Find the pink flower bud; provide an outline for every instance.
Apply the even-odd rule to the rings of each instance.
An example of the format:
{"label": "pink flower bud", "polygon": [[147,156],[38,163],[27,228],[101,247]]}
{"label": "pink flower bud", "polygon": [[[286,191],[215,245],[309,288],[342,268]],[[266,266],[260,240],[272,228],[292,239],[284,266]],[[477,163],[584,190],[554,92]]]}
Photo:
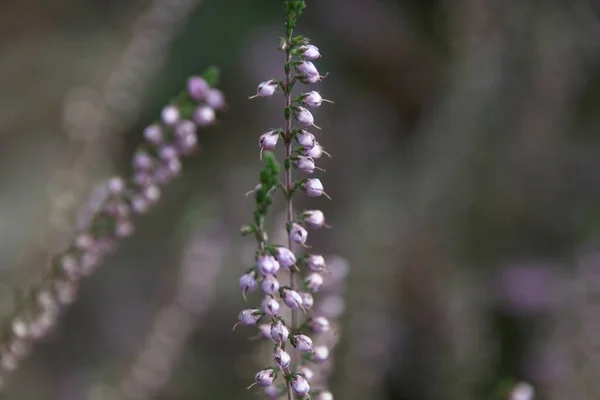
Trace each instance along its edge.
{"label": "pink flower bud", "polygon": [[310,157],[302,156],[298,156],[294,162],[295,167],[300,171],[308,174],[312,174],[314,171],[316,167],[315,166],[314,160]]}
{"label": "pink flower bud", "polygon": [[164,138],[162,128],[157,124],[153,124],[148,126],[144,129],[143,134],[144,138],[149,142],[153,144],[158,145],[162,143]]}
{"label": "pink flower bud", "polygon": [[157,202],[160,198],[161,192],[159,187],[155,185],[150,185],[146,187],[145,187],[142,192],[143,196],[147,199],[150,204],[153,204]]}
{"label": "pink flower bud", "polygon": [[263,299],[262,306],[262,308],[266,315],[273,317],[277,316],[279,312],[280,306],[279,302],[275,299],[269,296],[268,296]]}
{"label": "pink flower bud", "polygon": [[115,195],[121,195],[124,191],[126,186],[125,182],[122,178],[118,177],[112,177],[108,182],[107,186],[110,193],[110,194]]}
{"label": "pink flower bud", "polygon": [[256,95],[250,97],[251,99],[254,98],[258,97],[265,98],[271,97],[277,90],[279,86],[277,81],[271,79],[260,83],[258,86]]}
{"label": "pink flower bud", "polygon": [[320,75],[317,69],[314,64],[310,61],[302,61],[302,62],[296,65],[296,69],[301,76],[305,78],[315,77]]}
{"label": "pink flower bud", "polygon": [[307,352],[309,353],[313,351],[313,343],[310,337],[307,336],[302,334],[294,334],[290,339],[290,340],[292,344],[298,351],[303,352]]}
{"label": "pink flower bud", "polygon": [[320,94],[316,91],[310,91],[312,92],[305,93],[302,97],[302,102],[306,107],[311,108],[319,108],[324,100]]}
{"label": "pink flower bud", "polygon": [[264,387],[272,385],[276,377],[276,374],[274,370],[269,368],[258,372],[255,376],[255,383],[256,385]]}
{"label": "pink flower bud", "polygon": [[314,158],[312,159],[317,159],[321,158],[323,154],[330,156],[329,153],[328,153],[324,151],[322,146],[317,142],[316,141],[314,145],[312,148],[303,150],[303,154],[306,156]]}
{"label": "pink flower bud", "polygon": [[164,161],[168,161],[172,159],[177,158],[179,154],[177,150],[174,146],[170,145],[166,145],[168,146],[162,146],[159,150],[159,157]]}
{"label": "pink flower bud", "polygon": [[296,139],[298,143],[299,144],[306,149],[310,149],[313,147],[316,142],[315,136],[311,133],[305,130],[302,130],[296,134]]}
{"label": "pink flower bud", "polygon": [[270,331],[271,333],[271,324],[267,323],[265,324],[260,324],[258,328],[260,337],[264,339],[271,340]]}
{"label": "pink flower bud", "polygon": [[323,277],[317,273],[312,273],[310,274],[305,278],[304,283],[308,289],[309,289],[313,292],[318,292],[321,287],[323,284]]}
{"label": "pink flower bud", "polygon": [[306,223],[313,228],[320,228],[326,225],[325,217],[322,211],[318,210],[307,210],[302,213],[302,220]]}
{"label": "pink flower bud", "polygon": [[205,127],[211,125],[215,122],[216,116],[214,109],[209,106],[205,105],[201,105],[194,111],[193,116],[193,120],[197,125],[201,127]]}
{"label": "pink flower bud", "polygon": [[152,168],[154,164],[154,160],[149,154],[144,151],[140,150],[138,150],[134,155],[133,162],[134,168],[137,169],[147,170]]}
{"label": "pink flower bud", "polygon": [[276,256],[279,263],[281,267],[288,268],[290,268],[295,265],[296,261],[296,257],[292,251],[286,247],[278,247]]}
{"label": "pink flower bud", "polygon": [[306,259],[306,265],[308,269],[314,272],[321,272],[325,270],[327,266],[324,258],[322,255],[310,254]]}
{"label": "pink flower bud", "polygon": [[224,110],[227,106],[223,92],[220,90],[215,88],[211,88],[206,94],[206,100],[207,105],[217,110]]}
{"label": "pink flower bud", "polygon": [[294,118],[300,123],[306,126],[312,126],[318,129],[320,129],[319,127],[314,124],[314,118],[311,112],[307,109],[303,107],[296,107],[294,114]]}
{"label": "pink flower bud", "polygon": [[244,296],[248,293],[250,293],[257,289],[258,283],[256,279],[256,272],[253,270],[241,276],[239,280],[240,288]]}
{"label": "pink flower bud", "polygon": [[278,365],[283,369],[288,369],[290,365],[291,361],[291,356],[284,350],[280,348],[278,348],[274,351],[273,356],[274,360],[277,365]]}
{"label": "pink flower bud", "polygon": [[165,107],[164,107],[161,112],[161,118],[164,124],[169,125],[173,125],[177,123],[179,121],[180,115],[178,108],[174,106],[170,105],[169,105]]}
{"label": "pink flower bud", "polygon": [[264,294],[269,295],[273,295],[279,291],[280,285],[278,281],[275,276],[271,275],[265,275],[261,283],[261,288]]}
{"label": "pink flower bud", "polygon": [[255,325],[261,318],[264,314],[258,309],[245,309],[240,312],[238,316],[239,321],[236,325],[246,326]]}
{"label": "pink flower bud", "polygon": [[302,397],[307,396],[310,390],[310,385],[309,385],[307,380],[301,375],[296,374],[292,376],[291,381],[292,387],[295,394]]}
{"label": "pink flower bud", "polygon": [[178,139],[182,139],[190,136],[194,136],[197,131],[197,126],[190,120],[181,120],[177,125],[174,130],[175,135]]}
{"label": "pink flower bud", "polygon": [[302,226],[296,223],[294,223],[291,228],[290,233],[290,237],[292,241],[299,244],[303,244],[306,242],[308,233],[307,232]]}
{"label": "pink flower bud", "polygon": [[304,377],[307,381],[311,381],[313,379],[314,375],[314,373],[309,367],[305,366],[299,366],[296,372]]}
{"label": "pink flower bud", "polygon": [[313,178],[315,179],[309,179],[304,183],[303,187],[306,193],[309,197],[316,197],[320,196],[324,194],[324,189],[323,185],[319,179]]}
{"label": "pink flower bud", "polygon": [[310,293],[306,292],[300,292],[301,298],[302,296],[303,307],[306,309],[311,309],[314,304],[314,299],[312,295]]}
{"label": "pink flower bud", "polygon": [[273,256],[264,254],[258,257],[257,261],[257,265],[260,272],[263,276],[276,274],[280,267],[279,263]]}
{"label": "pink flower bud", "polygon": [[303,45],[298,48],[298,50],[300,55],[305,59],[309,60],[313,60],[321,57],[319,50],[316,46],[312,45]]}
{"label": "pink flower bud", "polygon": [[274,150],[276,147],[279,138],[279,134],[276,131],[272,130],[270,131],[265,133],[260,136],[259,141],[259,147],[263,150]]}
{"label": "pink flower bud", "polygon": [[201,77],[197,76],[191,76],[188,81],[188,92],[190,96],[193,100],[198,101],[203,100],[210,89],[210,85]]}
{"label": "pink flower bud", "polygon": [[299,293],[295,291],[288,288],[280,288],[280,294],[283,301],[289,308],[294,309],[302,308],[302,298]]}
{"label": "pink flower bud", "polygon": [[327,331],[330,329],[330,325],[328,320],[326,318],[319,316],[320,317],[315,317],[311,319],[310,318],[309,325],[313,332],[318,333],[322,333]]}
{"label": "pink flower bud", "polygon": [[327,359],[329,355],[329,349],[325,346],[318,346],[314,348],[314,350],[311,359],[314,363],[319,364],[320,364],[327,360]]}
{"label": "pink flower bud", "polygon": [[276,320],[278,321],[273,322],[271,326],[270,336],[274,342],[279,343],[285,342],[288,338],[289,334],[289,331],[285,325],[279,320]]}

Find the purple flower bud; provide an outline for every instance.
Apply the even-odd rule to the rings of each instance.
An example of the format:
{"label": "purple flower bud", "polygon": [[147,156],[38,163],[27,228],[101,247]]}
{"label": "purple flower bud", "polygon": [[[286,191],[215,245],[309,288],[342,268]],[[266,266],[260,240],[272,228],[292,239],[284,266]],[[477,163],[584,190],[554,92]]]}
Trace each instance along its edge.
{"label": "purple flower bud", "polygon": [[314,171],[316,167],[315,166],[314,160],[310,157],[302,156],[298,156],[294,162],[295,167],[300,171],[308,174],[312,174]]}
{"label": "purple flower bud", "polygon": [[307,396],[310,390],[310,387],[307,380],[301,375],[297,374],[293,375],[291,379],[291,383],[293,390],[295,394],[302,397]]}
{"label": "purple flower bud", "polygon": [[209,90],[206,94],[206,100],[205,98],[207,104],[214,109],[219,110],[224,110],[227,106],[223,92],[221,90],[213,88]]}
{"label": "purple flower bud", "polygon": [[309,60],[313,60],[321,57],[319,50],[316,46],[312,45],[303,45],[298,48],[298,50],[300,55],[305,59]]}
{"label": "purple flower bud", "polygon": [[274,150],[276,147],[279,138],[279,134],[276,131],[272,130],[270,131],[265,133],[260,136],[259,141],[259,147],[263,150]]}
{"label": "purple flower bud", "polygon": [[304,377],[307,381],[311,381],[313,379],[314,375],[314,373],[309,367],[305,366],[299,366],[296,372]]}
{"label": "purple flower bud", "polygon": [[283,369],[288,369],[290,365],[291,361],[291,356],[284,350],[280,348],[278,348],[274,351],[273,356],[274,360],[277,365],[278,365]]}
{"label": "purple flower bud", "polygon": [[303,154],[306,156],[314,158],[312,159],[317,159],[321,158],[323,154],[325,154],[330,155],[324,151],[322,146],[317,142],[316,141],[314,145],[312,148],[303,150]]}
{"label": "purple flower bud", "polygon": [[202,106],[197,107],[193,114],[192,119],[197,125],[201,127],[205,127],[211,125],[215,122],[216,116],[214,109],[209,106],[205,105],[200,105]]}
{"label": "purple flower bud", "polygon": [[259,334],[261,338],[269,340],[272,340],[270,335],[271,329],[271,324],[267,323],[265,324],[260,324],[258,328],[259,328]]}
{"label": "purple flower bud", "polygon": [[305,78],[315,77],[320,75],[317,69],[314,64],[310,61],[302,61],[302,62],[296,65],[296,69],[301,76]]}
{"label": "purple flower bud", "polygon": [[280,306],[279,302],[275,299],[269,296],[268,296],[263,299],[262,306],[262,308],[266,315],[273,317],[277,316],[279,312]]}
{"label": "purple flower bud", "polygon": [[147,153],[141,150],[138,150],[134,155],[133,164],[135,169],[139,169],[146,170],[153,168],[154,163],[154,159]]}
{"label": "purple flower bud", "polygon": [[276,373],[273,369],[269,368],[258,372],[255,376],[255,383],[256,385],[264,387],[272,385],[276,377]]}
{"label": "purple flower bud", "polygon": [[277,343],[281,343],[286,341],[287,340],[289,335],[289,331],[285,325],[279,320],[272,322],[271,328],[270,335],[273,341]]}
{"label": "purple flower bud", "polygon": [[320,228],[326,225],[325,217],[322,211],[318,210],[307,210],[302,213],[302,220],[306,223],[313,228]]}
{"label": "purple flower bud", "polygon": [[263,279],[261,283],[261,288],[264,294],[269,295],[273,295],[279,291],[280,285],[278,281],[275,276],[271,275],[266,275]]}
{"label": "purple flower bud", "polygon": [[240,288],[244,296],[248,293],[250,293],[257,289],[258,283],[256,279],[256,272],[253,270],[245,274],[240,277],[239,282]]}
{"label": "purple flower bud", "polygon": [[279,263],[274,257],[270,255],[263,254],[258,257],[257,261],[257,265],[260,272],[263,276],[276,274],[280,267]]}
{"label": "purple flower bud", "polygon": [[306,193],[309,197],[316,197],[320,196],[324,194],[324,189],[323,185],[320,180],[315,178],[316,179],[309,179],[304,183],[303,187]]}
{"label": "purple flower bud", "polygon": [[317,128],[318,128],[314,123],[314,118],[311,112],[307,109],[303,107],[296,107],[294,114],[294,118],[300,123],[306,126],[313,126]]}
{"label": "purple flower bud", "polygon": [[153,204],[157,202],[160,198],[161,192],[159,187],[155,185],[150,185],[146,187],[145,187],[142,192],[143,196],[147,199],[150,204]]}
{"label": "purple flower bud", "polygon": [[307,336],[302,334],[294,334],[290,339],[290,340],[292,344],[298,351],[303,352],[308,352],[309,353],[313,351],[313,343],[310,337]]}
{"label": "purple flower bud", "polygon": [[247,326],[254,325],[260,320],[263,315],[262,311],[258,309],[245,309],[240,312],[238,316],[239,322],[235,325]]}
{"label": "purple flower bud", "polygon": [[312,361],[317,364],[321,364],[325,361],[326,361],[329,355],[329,349],[325,346],[316,346],[314,349],[311,359],[311,361]]}
{"label": "purple flower bud", "polygon": [[304,283],[308,289],[309,289],[313,292],[318,292],[321,287],[323,284],[323,277],[317,273],[312,273],[310,274],[305,278]]}
{"label": "purple flower bud", "polygon": [[197,126],[190,120],[181,120],[176,126],[174,130],[175,135],[178,139],[182,139],[191,136],[195,135],[197,131]]}
{"label": "purple flower bud", "polygon": [[271,97],[277,90],[279,86],[278,82],[274,80],[271,79],[260,83],[258,86],[256,95],[250,97],[251,99],[254,98],[258,97],[265,98]]}
{"label": "purple flower bud", "polygon": [[306,309],[311,309],[314,304],[314,299],[312,295],[310,293],[306,292],[300,292],[301,298],[302,296],[303,307]]}
{"label": "purple flower bud", "polygon": [[320,94],[316,91],[310,91],[312,92],[305,93],[302,97],[302,102],[306,107],[311,108],[319,108],[324,100]]}
{"label": "purple flower bud", "polygon": [[203,100],[210,89],[209,85],[202,77],[196,76],[191,76],[188,81],[188,92],[190,96],[193,100],[198,101]]}
{"label": "purple flower bud", "polygon": [[299,293],[286,287],[280,289],[280,295],[283,301],[289,308],[294,309],[302,308],[302,298]]}
{"label": "purple flower bud", "polygon": [[306,259],[306,265],[308,269],[314,272],[321,272],[325,270],[326,268],[326,263],[324,258],[322,255],[310,254]]}
{"label": "purple flower bud", "polygon": [[303,244],[306,242],[308,233],[307,232],[302,226],[296,223],[293,223],[289,234],[292,241],[299,244]]}
{"label": "purple flower bud", "polygon": [[311,133],[305,130],[302,130],[296,134],[296,139],[298,143],[299,144],[306,149],[310,149],[313,147],[316,142],[315,136]]}
{"label": "purple flower bud", "polygon": [[282,393],[278,386],[274,385],[270,385],[270,386],[265,387],[264,392],[265,396],[269,399],[273,400],[277,400],[282,394]]}
{"label": "purple flower bud", "polygon": [[278,247],[276,256],[279,263],[281,267],[288,268],[290,268],[295,265],[296,261],[296,257],[292,251],[286,247]]}
{"label": "purple flower bud", "polygon": [[125,238],[130,237],[133,233],[135,228],[131,220],[121,220],[116,223],[114,230],[114,233],[117,238]]}
{"label": "purple flower bud", "polygon": [[328,391],[322,390],[312,394],[311,397],[312,400],[333,400],[334,398],[332,393]]}
{"label": "purple flower bud", "polygon": [[171,145],[166,145],[168,146],[162,146],[159,150],[159,157],[164,161],[168,161],[172,159],[177,158],[179,154],[178,153],[177,149],[175,147]]}
{"label": "purple flower bud", "polygon": [[309,321],[309,325],[313,332],[318,333],[322,333],[327,331],[330,329],[330,325],[328,320],[326,318],[319,316],[320,317],[315,317],[310,319]]}
{"label": "purple flower bud", "polygon": [[153,124],[146,127],[143,132],[144,138],[149,142],[155,145],[158,145],[162,143],[164,138],[163,137],[163,132],[161,127],[157,124]]}
{"label": "purple flower bud", "polygon": [[114,177],[110,179],[109,180],[107,184],[107,185],[109,193],[113,195],[121,195],[124,191],[126,186],[125,182],[122,178],[118,177]]}
{"label": "purple flower bud", "polygon": [[161,118],[164,124],[169,125],[174,125],[179,121],[180,115],[178,108],[172,105],[167,105],[169,106],[164,107],[161,112]]}

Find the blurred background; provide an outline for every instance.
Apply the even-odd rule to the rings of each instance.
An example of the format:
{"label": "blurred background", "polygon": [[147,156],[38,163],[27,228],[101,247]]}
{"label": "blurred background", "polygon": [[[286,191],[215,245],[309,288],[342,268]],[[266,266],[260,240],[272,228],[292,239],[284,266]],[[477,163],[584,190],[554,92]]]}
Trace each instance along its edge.
{"label": "blurred background", "polygon": [[[332,200],[301,199],[298,207],[323,209],[333,229],[310,233],[309,240],[315,251],[334,256],[340,272],[350,267],[343,285],[337,285],[327,311],[341,316],[329,383],[337,399],[453,400],[508,399],[518,381],[533,385],[537,399],[570,400],[600,399],[600,5],[590,0],[331,0],[310,2],[296,32],[309,36],[324,56],[315,64],[330,76],[317,88],[336,105],[326,104],[315,112],[319,140],[333,157],[318,164],[328,171],[320,176]],[[43,275],[51,257],[68,244],[95,185],[115,173],[129,173],[132,152],[142,140],[141,130],[158,116],[162,106],[183,89],[188,76],[217,64],[229,106],[216,128],[200,132],[201,153],[184,161],[184,174],[172,183],[153,212],[137,221],[136,233],[81,286],[78,298],[59,323],[5,383],[3,400],[95,400],[124,398],[189,399],[257,399],[256,393],[245,389],[264,365],[261,341],[249,341],[255,329],[230,330],[244,304],[237,279],[251,263],[254,242],[239,236],[239,227],[251,220],[253,201],[243,195],[255,186],[260,166],[257,141],[262,131],[282,124],[282,98],[248,101],[259,81],[282,77],[282,54],[276,48],[283,31],[281,1],[143,0],[3,0],[0,11],[0,317],[8,315],[21,293]],[[269,224],[276,233],[283,205],[280,201]]]}

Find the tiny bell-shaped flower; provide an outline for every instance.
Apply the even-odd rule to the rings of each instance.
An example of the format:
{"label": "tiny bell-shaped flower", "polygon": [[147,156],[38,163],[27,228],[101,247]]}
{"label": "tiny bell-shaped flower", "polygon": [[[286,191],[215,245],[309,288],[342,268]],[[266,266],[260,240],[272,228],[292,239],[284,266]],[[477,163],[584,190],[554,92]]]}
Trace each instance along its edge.
{"label": "tiny bell-shaped flower", "polygon": [[263,314],[262,310],[256,309],[245,309],[240,312],[238,316],[238,323],[235,324],[233,328],[234,329],[239,325],[243,326],[247,326],[254,325],[262,318]]}
{"label": "tiny bell-shaped flower", "polygon": [[320,345],[322,346],[316,346],[313,351],[313,353],[310,360],[317,364],[320,364],[327,360],[327,359],[329,355],[329,350],[326,346]]}
{"label": "tiny bell-shaped flower", "polygon": [[316,141],[312,148],[308,149],[304,149],[303,154],[306,156],[314,158],[312,159],[317,159],[321,158],[323,154],[325,154],[329,157],[331,157],[331,155],[325,151],[321,145],[317,142]]}
{"label": "tiny bell-shaped flower", "polygon": [[332,101],[325,99],[316,91],[311,91],[307,93],[306,93],[301,96],[301,100],[303,104],[307,107],[312,109],[317,108],[321,106],[322,102],[326,102],[333,103]]}
{"label": "tiny bell-shaped flower", "polygon": [[302,213],[302,221],[309,225],[311,228],[315,228],[328,227],[325,220],[325,217],[322,211],[318,210],[307,210]]}
{"label": "tiny bell-shaped flower", "polygon": [[278,348],[274,351],[273,356],[275,363],[285,370],[288,369],[291,363],[291,356],[284,350],[280,348]]}
{"label": "tiny bell-shaped flower", "polygon": [[249,387],[249,388],[255,385],[261,386],[262,387],[266,387],[272,385],[277,375],[276,374],[275,370],[271,368],[267,368],[269,369],[262,370],[255,374],[255,383]]}
{"label": "tiny bell-shaped flower", "polygon": [[318,129],[322,129],[321,128],[315,125],[314,122],[314,118],[311,112],[307,109],[303,107],[296,107],[295,110],[294,114],[294,118],[301,124],[307,126],[312,126]]}
{"label": "tiny bell-shaped flower", "polygon": [[304,78],[309,78],[317,76],[317,77],[320,75],[319,72],[315,66],[311,61],[302,61],[296,65],[296,69],[299,74]]}
{"label": "tiny bell-shaped flower", "polygon": [[273,341],[280,343],[284,342],[288,339],[289,335],[289,331],[280,319],[272,323],[271,328],[270,335]]}
{"label": "tiny bell-shaped flower", "polygon": [[294,309],[303,308],[302,298],[299,293],[286,287],[280,289],[280,295],[283,301],[290,309]]}
{"label": "tiny bell-shaped flower", "polygon": [[246,294],[252,292],[257,289],[258,283],[256,277],[256,273],[253,269],[247,273],[241,276],[239,280],[240,288],[245,299]]}
{"label": "tiny bell-shaped flower", "polygon": [[321,57],[319,50],[316,46],[312,45],[308,44],[310,45],[303,45],[298,48],[298,52],[302,58],[309,60],[313,60]]}
{"label": "tiny bell-shaped flower", "polygon": [[177,123],[179,121],[180,115],[178,108],[174,106],[170,105],[165,107],[164,107],[161,112],[161,118],[164,124],[169,125],[173,125]]}
{"label": "tiny bell-shaped flower", "polygon": [[305,278],[304,283],[308,289],[312,291],[313,292],[318,292],[321,287],[323,284],[323,277],[317,273],[312,273],[310,274]]}
{"label": "tiny bell-shaped flower", "polygon": [[310,293],[306,292],[300,292],[301,298],[302,296],[303,307],[306,309],[311,309],[314,304],[314,299],[312,295]]}
{"label": "tiny bell-shaped flower", "polygon": [[320,316],[319,317],[315,317],[310,319],[308,322],[309,327],[313,330],[312,331],[319,334],[327,331],[330,329],[330,325],[328,320],[324,317]]}
{"label": "tiny bell-shaped flower", "polygon": [[298,156],[294,162],[295,167],[300,171],[308,174],[312,174],[316,168],[314,161],[311,157],[303,156]]}
{"label": "tiny bell-shaped flower", "polygon": [[189,78],[187,88],[188,88],[188,92],[190,96],[193,100],[198,101],[203,100],[210,89],[210,85],[201,77],[197,76],[193,76]]}
{"label": "tiny bell-shaped flower", "polygon": [[299,145],[305,148],[306,149],[310,149],[315,145],[316,141],[315,136],[311,133],[305,130],[302,130],[296,134],[296,139]]}
{"label": "tiny bell-shaped flower", "polygon": [[290,237],[293,242],[304,245],[307,239],[308,233],[302,226],[296,223],[293,223],[291,228],[290,231]]}
{"label": "tiny bell-shaped flower", "polygon": [[314,375],[314,371],[309,368],[310,367],[304,366],[299,366],[296,372],[301,375],[304,376],[307,381],[311,381],[313,379]]}
{"label": "tiny bell-shaped flower", "polygon": [[258,257],[257,261],[257,265],[260,272],[263,276],[276,274],[280,267],[279,263],[272,255],[263,254]]}
{"label": "tiny bell-shaped flower", "polygon": [[215,122],[216,116],[214,109],[206,105],[202,105],[197,107],[194,112],[192,116],[193,121],[200,127],[205,127],[211,125]]}
{"label": "tiny bell-shaped flower", "polygon": [[311,397],[312,400],[333,400],[334,398],[332,393],[328,391],[324,390],[321,390],[317,392],[312,394]]}
{"label": "tiny bell-shaped flower", "polygon": [[144,138],[149,142],[155,145],[158,145],[162,143],[163,139],[163,133],[161,127],[157,124],[153,124],[148,126],[144,129],[143,134]]}
{"label": "tiny bell-shaped flower", "polygon": [[270,332],[271,330],[271,324],[267,323],[265,324],[261,324],[258,326],[259,332],[259,337],[263,339],[271,340]]}
{"label": "tiny bell-shaped flower", "polygon": [[266,315],[273,317],[277,316],[280,308],[280,306],[279,302],[275,299],[269,296],[268,296],[263,299],[262,306],[262,308]]}
{"label": "tiny bell-shaped flower", "polygon": [[312,254],[306,258],[305,262],[308,269],[314,272],[321,272],[325,270],[326,270],[326,263],[324,258],[322,255]]}
{"label": "tiny bell-shaped flower", "polygon": [[261,135],[259,139],[260,155],[261,160],[263,151],[267,150],[271,151],[275,149],[279,138],[279,134],[276,130],[271,130]]}
{"label": "tiny bell-shaped flower", "polygon": [[275,276],[271,275],[266,275],[263,279],[261,283],[261,288],[264,294],[269,295],[273,295],[279,291],[280,285],[278,281]]}
{"label": "tiny bell-shaped flower", "polygon": [[296,264],[296,257],[292,251],[286,247],[281,246],[277,248],[276,253],[276,257],[281,267],[290,268]]}
{"label": "tiny bell-shaped flower", "polygon": [[256,95],[249,97],[249,99],[252,99],[257,97],[266,98],[271,97],[277,90],[279,86],[278,82],[274,80],[271,79],[260,83],[258,86]]}
{"label": "tiny bell-shaped flower", "polygon": [[310,386],[307,381],[303,376],[298,374],[294,374],[291,379],[291,383],[292,387],[293,390],[296,395],[302,397],[307,396],[310,390]]}
{"label": "tiny bell-shaped flower", "polygon": [[304,190],[309,197],[318,197],[324,194],[328,198],[330,198],[324,191],[323,185],[319,179],[315,178],[313,179],[308,179],[304,182],[303,187]]}
{"label": "tiny bell-shaped flower", "polygon": [[292,344],[298,351],[306,353],[311,353],[313,350],[313,344],[312,340],[308,336],[301,334],[294,334],[290,339],[290,340]]}

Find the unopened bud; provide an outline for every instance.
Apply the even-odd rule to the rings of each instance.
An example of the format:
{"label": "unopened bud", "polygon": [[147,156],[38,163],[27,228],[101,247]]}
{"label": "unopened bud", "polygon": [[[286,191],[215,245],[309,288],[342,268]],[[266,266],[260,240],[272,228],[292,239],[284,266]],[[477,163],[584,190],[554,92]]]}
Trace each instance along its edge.
{"label": "unopened bud", "polygon": [[279,262],[280,266],[286,268],[290,268],[295,265],[296,261],[296,257],[292,251],[286,247],[277,247],[276,256],[278,262]]}
{"label": "unopened bud", "polygon": [[178,108],[174,106],[170,105],[169,105],[165,107],[164,107],[161,112],[161,118],[164,124],[169,125],[173,125],[177,123],[179,121],[180,115]]}
{"label": "unopened bud", "polygon": [[153,124],[148,126],[144,129],[143,134],[144,138],[149,142],[155,145],[158,145],[162,143],[164,138],[162,128],[157,124]]}
{"label": "unopened bud", "polygon": [[298,156],[294,162],[295,167],[300,171],[308,174],[312,174],[314,171],[316,167],[315,166],[314,160],[310,157],[302,156]]}
{"label": "unopened bud", "polygon": [[256,272],[253,270],[241,276],[239,280],[240,288],[244,297],[248,293],[250,293],[257,289],[258,283],[256,279]]}
{"label": "unopened bud", "polygon": [[192,117],[194,122],[201,127],[205,127],[211,125],[215,122],[216,116],[214,109],[211,107],[206,105],[202,105],[195,109]]}
{"label": "unopened bud", "polygon": [[276,147],[279,137],[279,135],[277,131],[272,130],[270,131],[265,133],[260,136],[259,141],[259,146],[261,150],[274,150]]}
{"label": "unopened bud", "polygon": [[273,295],[279,291],[280,285],[278,281],[275,276],[271,275],[265,275],[261,283],[261,288],[264,294],[269,295]]}
{"label": "unopened bud", "polygon": [[286,287],[280,289],[280,295],[283,301],[289,308],[294,309],[302,308],[302,298],[299,293]]}
{"label": "unopened bud", "polygon": [[304,281],[305,285],[309,289],[313,292],[318,292],[321,287],[323,284],[323,277],[317,273],[313,272],[306,277]]}
{"label": "unopened bud", "polygon": [[206,93],[206,97],[205,102],[211,107],[217,110],[224,110],[227,106],[223,92],[220,89],[212,88]]}
{"label": "unopened bud", "polygon": [[324,153],[330,157],[331,155],[325,151],[321,145],[317,142],[316,142],[312,148],[308,149],[304,149],[303,154],[307,156],[314,158],[312,159],[317,159],[321,158]]}
{"label": "unopened bud", "polygon": [[300,292],[301,298],[302,296],[303,307],[306,309],[311,309],[314,304],[314,299],[312,295],[310,293],[306,292]]}
{"label": "unopened bud", "polygon": [[302,102],[306,107],[311,108],[317,108],[321,106],[322,102],[329,102],[333,103],[329,100],[321,98],[323,97],[316,91],[310,91],[312,92],[305,93],[302,97]]}
{"label": "unopened bud", "polygon": [[294,118],[300,123],[303,125],[308,126],[312,126],[318,129],[320,129],[319,127],[314,124],[314,118],[311,112],[307,109],[303,107],[296,107],[294,114]]}
{"label": "unopened bud", "polygon": [[279,263],[274,257],[270,255],[263,254],[258,257],[257,261],[257,265],[260,272],[263,276],[276,274],[280,267]]}
{"label": "unopened bud", "polygon": [[327,331],[330,329],[330,325],[328,320],[326,318],[322,317],[314,317],[309,320],[308,324],[314,333],[322,333]]}
{"label": "unopened bud", "polygon": [[297,374],[294,374],[291,379],[291,383],[293,390],[295,394],[302,397],[307,396],[310,390],[310,385],[309,385],[307,380],[301,375]]}
{"label": "unopened bud", "polygon": [[296,134],[296,139],[298,143],[299,144],[306,149],[311,149],[314,145],[316,142],[315,135],[305,130],[302,130]]}
{"label": "unopened bud", "polygon": [[262,308],[265,313],[266,314],[272,317],[273,317],[277,316],[279,312],[280,306],[279,302],[275,299],[269,296],[268,296],[263,299],[262,306]]}
{"label": "unopened bud", "polygon": [[234,327],[234,329],[237,325],[246,326],[255,325],[259,321],[263,315],[262,311],[258,309],[245,309],[240,312],[238,316],[239,321]]}
{"label": "unopened bud", "polygon": [[314,375],[314,372],[308,367],[303,365],[298,367],[296,372],[301,375],[304,376],[307,381],[311,381],[313,379]]}
{"label": "unopened bud", "polygon": [[279,85],[277,81],[271,79],[260,83],[258,86],[256,95],[250,97],[250,99],[258,97],[265,98],[271,97],[277,90]]}
{"label": "unopened bud", "polygon": [[119,195],[123,193],[126,187],[125,182],[121,177],[114,177],[108,180],[107,186],[109,191],[112,195]]}
{"label": "unopened bud", "polygon": [[317,364],[320,364],[327,360],[327,359],[329,355],[329,350],[326,346],[320,345],[322,346],[316,346],[313,351],[313,353],[310,360]]}
{"label": "unopened bud", "polygon": [[322,195],[325,194],[323,185],[320,180],[315,178],[316,179],[308,179],[303,185],[303,187],[306,193],[309,197],[317,197]]}
{"label": "unopened bud", "polygon": [[308,269],[314,272],[320,272],[324,271],[327,267],[324,257],[322,255],[312,254],[307,256],[305,262]]}
{"label": "unopened bud", "polygon": [[278,365],[283,369],[288,369],[290,365],[291,361],[291,356],[284,350],[280,348],[278,348],[274,351],[273,356],[274,360],[277,365]]}
{"label": "unopened bud", "polygon": [[313,343],[310,337],[307,336],[303,334],[294,334],[290,339],[290,340],[292,344],[298,351],[303,352],[308,352],[309,353],[313,351]]}
{"label": "unopened bud", "polygon": [[255,383],[256,385],[264,387],[272,385],[276,377],[276,373],[273,369],[269,368],[258,372],[255,376]]}
{"label": "unopened bud", "polygon": [[313,60],[321,57],[319,50],[316,46],[312,45],[303,45],[298,48],[298,50],[299,54],[305,59],[309,60]]}
{"label": "unopened bud", "polygon": [[300,225],[296,223],[293,223],[289,234],[292,241],[299,244],[303,244],[306,242],[308,234],[306,230]]}
{"label": "unopened bud", "polygon": [[190,96],[193,100],[198,101],[203,100],[210,89],[210,85],[201,77],[197,76],[191,76],[188,81],[188,92]]}
{"label": "unopened bud", "polygon": [[311,61],[302,61],[302,62],[296,65],[296,69],[299,74],[304,78],[308,78],[318,76],[320,75],[319,72],[315,66]]}
{"label": "unopened bud", "polygon": [[302,213],[302,220],[306,223],[313,228],[320,228],[326,225],[325,217],[322,211],[318,210],[307,210]]}
{"label": "unopened bud", "polygon": [[287,327],[279,320],[272,322],[271,328],[270,335],[273,341],[277,343],[281,343],[286,341],[287,340],[289,335],[289,331]]}

